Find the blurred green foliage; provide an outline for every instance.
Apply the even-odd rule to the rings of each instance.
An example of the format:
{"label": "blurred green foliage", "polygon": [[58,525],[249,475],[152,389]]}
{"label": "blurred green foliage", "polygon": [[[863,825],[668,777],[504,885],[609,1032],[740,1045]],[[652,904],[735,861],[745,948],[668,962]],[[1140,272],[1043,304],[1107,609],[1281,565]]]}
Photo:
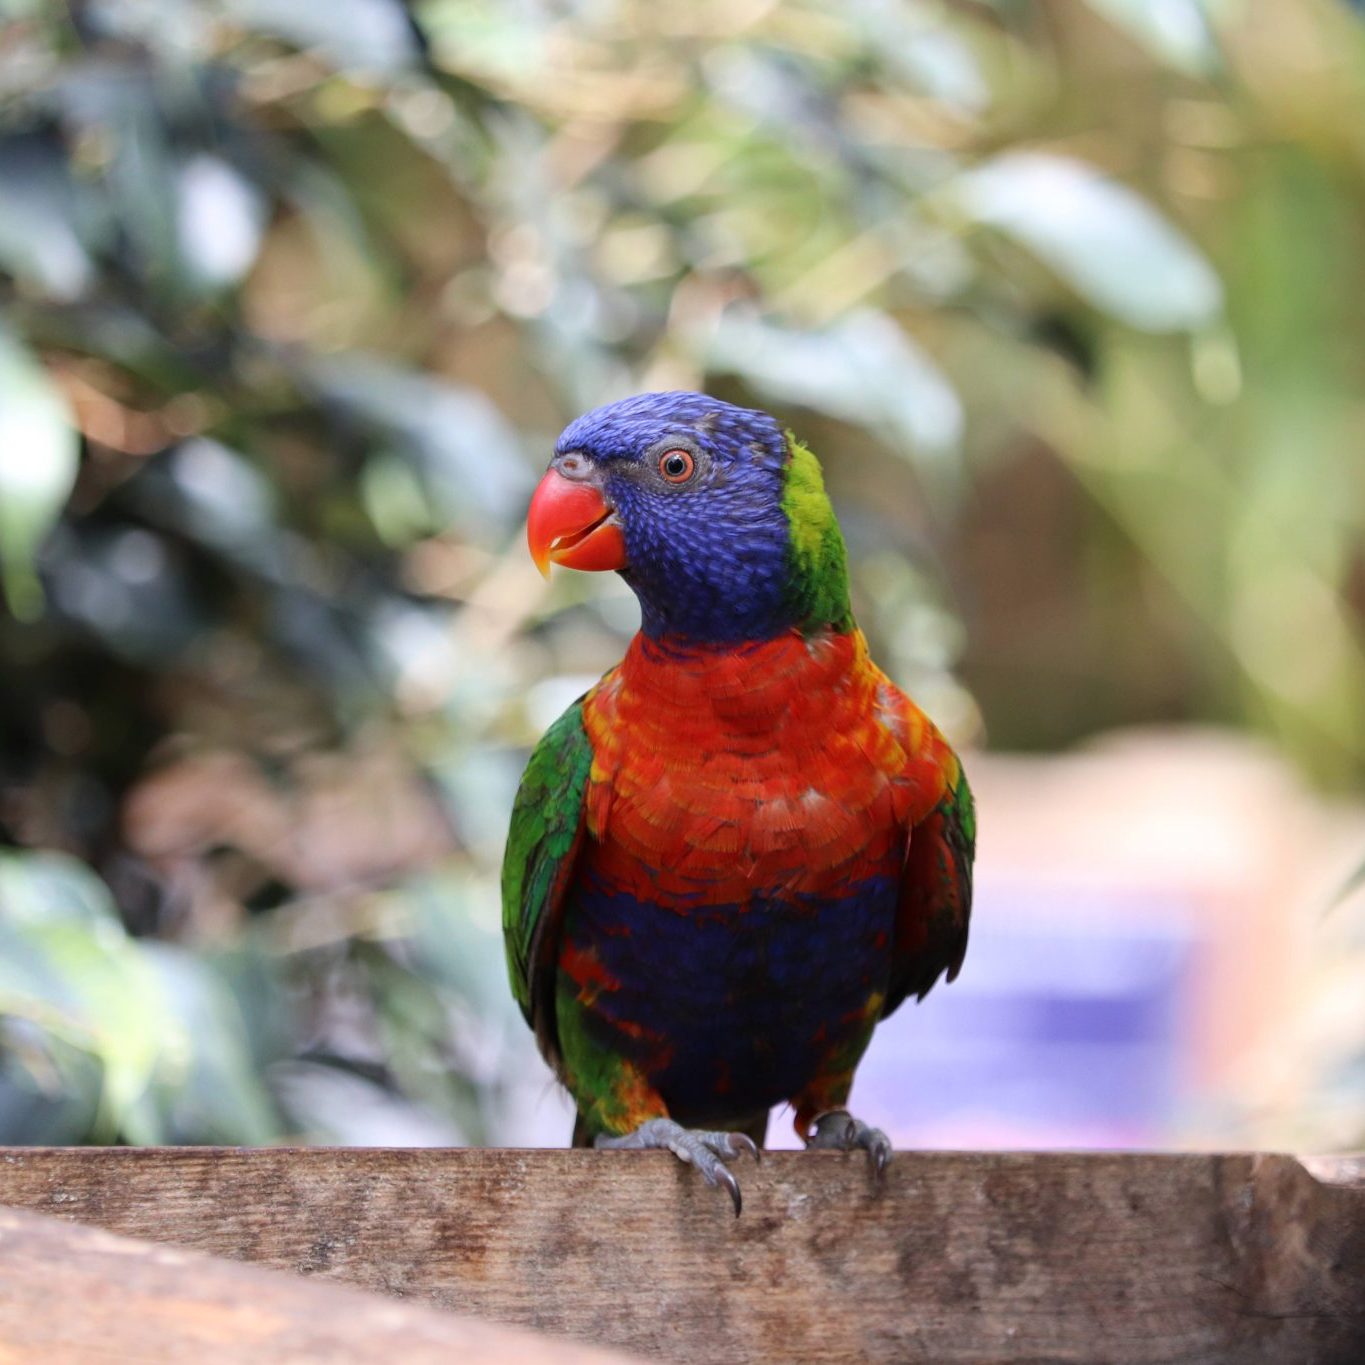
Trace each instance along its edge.
{"label": "blurred green foliage", "polygon": [[860,615],[881,657],[956,735],[973,733],[979,700],[996,744],[1060,745],[1105,725],[1154,717],[1224,719],[1269,731],[1324,782],[1357,782],[1365,765],[1365,462],[1359,453],[1365,163],[1365,50],[1357,21],[1338,4],[803,0],[687,4],[357,0],[0,0],[0,658],[0,1045],[0,1141],[261,1141],[283,1137],[488,1139],[506,1131],[510,1081],[530,1053],[503,982],[494,884],[504,822],[527,743],[618,652],[634,608],[619,586],[564,578],[544,592],[518,545],[525,497],[559,427],[578,410],[638,388],[697,387],[773,407],[821,452],[849,534]]}

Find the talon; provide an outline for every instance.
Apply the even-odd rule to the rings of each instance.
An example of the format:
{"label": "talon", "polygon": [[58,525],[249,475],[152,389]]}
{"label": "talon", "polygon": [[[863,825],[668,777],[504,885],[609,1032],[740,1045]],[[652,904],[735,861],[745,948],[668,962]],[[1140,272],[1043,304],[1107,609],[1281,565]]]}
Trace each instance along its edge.
{"label": "talon", "polygon": [[761,1165],[762,1159],[761,1150],[747,1134],[733,1132],[730,1136],[731,1156],[737,1157],[745,1152],[752,1156],[756,1164]]}
{"label": "talon", "polygon": [[881,1130],[871,1127],[844,1111],[832,1111],[821,1116],[814,1122],[814,1129],[806,1144],[808,1150],[835,1150],[850,1151],[861,1148],[867,1152],[874,1176],[880,1181],[892,1156],[891,1142]]}
{"label": "talon", "polygon": [[733,1159],[747,1152],[760,1159],[756,1144],[744,1133],[686,1129],[672,1119],[656,1118],[643,1123],[631,1133],[619,1136],[600,1134],[593,1140],[596,1148],[622,1150],[661,1149],[670,1151],[683,1162],[695,1166],[710,1187],[723,1186],[729,1194],[737,1217],[742,1210],[742,1196],[737,1179],[725,1164],[723,1158]]}
{"label": "talon", "polygon": [[714,1185],[717,1179],[723,1184],[729,1193],[734,1207],[735,1216],[739,1217],[742,1210],[742,1194],[737,1180],[733,1174],[725,1165],[717,1163],[714,1176],[708,1182]]}
{"label": "talon", "polygon": [[892,1150],[888,1141],[883,1136],[880,1141],[873,1143],[869,1148],[869,1154],[872,1159],[877,1180],[882,1180],[892,1155]]}

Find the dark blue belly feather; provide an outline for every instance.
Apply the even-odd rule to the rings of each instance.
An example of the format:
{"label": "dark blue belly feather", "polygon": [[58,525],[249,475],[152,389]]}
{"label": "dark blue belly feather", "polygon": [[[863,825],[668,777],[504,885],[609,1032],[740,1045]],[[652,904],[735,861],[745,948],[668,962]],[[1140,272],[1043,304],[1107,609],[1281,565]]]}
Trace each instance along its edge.
{"label": "dark blue belly feather", "polygon": [[868,999],[887,988],[898,886],[892,876],[873,877],[851,886],[842,897],[756,897],[740,905],[665,909],[606,886],[589,874],[571,895],[563,928],[573,951],[594,954],[612,985],[584,999],[561,971],[560,990],[577,996],[593,1043],[636,1064],[674,1114],[692,1119],[755,1112],[795,1096],[818,1075],[832,1053],[868,1032]]}

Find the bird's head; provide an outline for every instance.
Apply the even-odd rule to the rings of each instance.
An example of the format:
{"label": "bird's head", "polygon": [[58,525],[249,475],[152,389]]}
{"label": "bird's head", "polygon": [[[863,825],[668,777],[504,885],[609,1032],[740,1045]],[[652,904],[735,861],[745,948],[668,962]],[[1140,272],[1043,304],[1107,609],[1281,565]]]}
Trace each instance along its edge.
{"label": "bird's head", "polygon": [[547,574],[552,562],[580,570],[618,570],[639,597],[645,633],[711,644],[766,639],[790,629],[850,628],[844,548],[815,457],[786,433],[770,415],[692,392],[642,394],[595,409],[570,424],[560,437],[550,467],[534,495],[528,518],[528,538],[535,563]]}

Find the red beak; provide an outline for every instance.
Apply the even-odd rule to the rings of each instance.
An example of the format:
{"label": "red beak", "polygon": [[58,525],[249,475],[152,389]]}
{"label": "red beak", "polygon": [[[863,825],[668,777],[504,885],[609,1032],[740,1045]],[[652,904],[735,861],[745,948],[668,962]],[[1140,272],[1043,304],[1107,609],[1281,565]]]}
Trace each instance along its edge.
{"label": "red beak", "polygon": [[592,571],[617,570],[626,566],[625,544],[620,524],[600,491],[588,484],[572,481],[552,468],[542,479],[533,496],[528,513],[527,534],[531,556],[543,575],[548,576],[551,561],[571,568]]}

